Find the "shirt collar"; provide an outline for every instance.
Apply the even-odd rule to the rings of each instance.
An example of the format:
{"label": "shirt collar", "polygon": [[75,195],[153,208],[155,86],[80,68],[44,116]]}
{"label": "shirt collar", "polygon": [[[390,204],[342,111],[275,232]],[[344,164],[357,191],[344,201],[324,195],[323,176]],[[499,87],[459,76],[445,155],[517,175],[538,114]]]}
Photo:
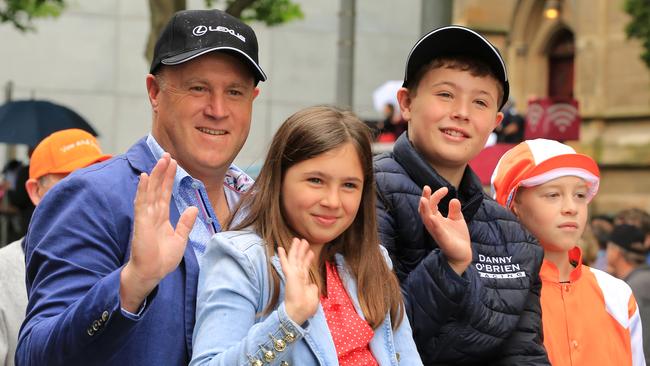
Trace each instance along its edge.
{"label": "shirt collar", "polygon": [[[224,178],[224,185],[235,192],[242,193],[246,192],[252,185],[254,181],[244,172],[233,164],[231,164]],[[146,142],[156,161],[161,158],[162,154],[165,152],[164,150],[155,139],[151,133],[147,137]],[[181,182],[187,177],[193,180],[195,179],[179,165],[178,166],[174,181],[173,192],[177,194]]]}
{"label": "shirt collar", "polygon": [[[571,272],[569,278],[570,282],[574,282],[578,280],[581,275],[582,261],[582,253],[580,247],[577,246],[568,251],[568,259],[575,267]],[[559,272],[555,264],[548,260],[544,259],[540,272],[540,277],[544,280],[559,283]]]}

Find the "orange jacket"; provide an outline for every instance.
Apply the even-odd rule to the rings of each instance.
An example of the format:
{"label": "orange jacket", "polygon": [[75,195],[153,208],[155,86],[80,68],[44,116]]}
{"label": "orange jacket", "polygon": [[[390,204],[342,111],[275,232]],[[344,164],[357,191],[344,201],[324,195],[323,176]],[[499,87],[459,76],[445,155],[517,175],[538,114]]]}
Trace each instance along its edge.
{"label": "orange jacket", "polygon": [[555,366],[598,365],[608,366],[645,365],[643,350],[641,321],[636,301],[629,286],[624,282],[602,271],[583,265],[580,248],[576,247],[569,251],[569,260],[577,264],[572,272],[568,283],[560,283],[557,267],[549,261],[544,260],[540,274],[542,281],[541,301],[544,342],[551,364]]}

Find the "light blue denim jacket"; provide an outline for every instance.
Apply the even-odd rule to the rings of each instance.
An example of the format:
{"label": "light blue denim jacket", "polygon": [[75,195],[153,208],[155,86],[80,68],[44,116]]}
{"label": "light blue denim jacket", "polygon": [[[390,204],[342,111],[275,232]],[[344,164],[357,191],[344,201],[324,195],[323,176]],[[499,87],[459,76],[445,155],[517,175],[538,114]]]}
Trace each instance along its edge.
{"label": "light blue denim jacket", "polygon": [[[275,365],[282,366],[301,365],[338,366],[337,354],[322,307],[301,327],[290,319],[286,313],[284,303],[280,301],[278,307],[266,316],[262,314],[269,301],[271,280],[268,270],[264,241],[252,231],[220,232],[212,237],[202,261],[198,285],[196,322],[193,337],[193,354],[190,366],[203,365]],[[422,365],[412,335],[406,315],[398,328],[393,332],[388,314],[382,325],[377,328],[370,344],[371,351],[380,366]],[[350,273],[341,255],[336,255],[336,262],[340,277],[359,315],[363,318],[357,298],[356,282]],[[278,257],[274,256],[271,262],[281,279],[280,300],[284,299],[284,278]],[[379,246],[388,261],[386,250]]]}

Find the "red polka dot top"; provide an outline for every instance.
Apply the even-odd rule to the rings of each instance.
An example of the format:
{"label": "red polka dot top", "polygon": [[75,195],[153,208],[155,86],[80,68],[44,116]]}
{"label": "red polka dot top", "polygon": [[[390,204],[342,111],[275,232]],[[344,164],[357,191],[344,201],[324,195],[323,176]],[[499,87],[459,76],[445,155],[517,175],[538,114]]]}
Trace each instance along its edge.
{"label": "red polka dot top", "polygon": [[321,302],[330,332],[334,342],[340,366],[378,365],[370,350],[369,343],[375,333],[367,322],[359,316],[341,281],[335,265],[326,261],[326,277],[327,297],[321,296]]}

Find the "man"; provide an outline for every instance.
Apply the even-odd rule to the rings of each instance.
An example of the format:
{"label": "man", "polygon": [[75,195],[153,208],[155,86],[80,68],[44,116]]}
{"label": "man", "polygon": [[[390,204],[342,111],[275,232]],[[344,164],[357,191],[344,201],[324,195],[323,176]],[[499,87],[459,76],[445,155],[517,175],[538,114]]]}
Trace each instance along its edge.
{"label": "man", "polygon": [[646,263],[646,259],[648,248],[644,243],[645,237],[645,233],[636,226],[627,224],[621,224],[614,227],[607,244],[607,270],[613,275],[627,282],[636,298],[638,304],[641,320],[643,327],[643,348],[646,359],[646,363],[650,363],[650,267]]}
{"label": "man", "polygon": [[[45,138],[34,150],[31,159],[28,179],[25,184],[26,191],[33,204],[37,206],[45,194],[56,184],[73,171],[110,158],[110,155],[103,154],[95,138],[87,132],[79,129],[69,129],[56,132]],[[19,329],[24,318],[27,299],[24,282],[25,278],[25,269],[22,238],[0,249],[0,292],[3,296],[0,300],[0,365],[5,366],[14,365],[14,357]]]}
{"label": "man", "polygon": [[[192,10],[176,13],[164,29],[155,47],[153,60],[146,84],[152,111],[152,132],[129,149],[125,154],[78,173],[59,186],[41,204],[26,239],[27,282],[29,299],[26,320],[21,330],[17,358],[22,365],[179,365],[188,363],[191,355],[197,279],[200,260],[210,236],[219,231],[242,193],[253,181],[231,163],[245,142],[249,131],[253,101],[259,92],[257,83],[267,78],[258,64],[258,47],[254,31],[239,20],[218,10]],[[159,202],[169,206],[169,220],[177,229],[169,228],[176,241],[170,246],[166,240],[143,243],[134,232],[134,199],[140,176],[158,187],[161,170],[167,172],[164,179],[173,180],[172,202]],[[148,177],[158,158],[160,167]]]}

